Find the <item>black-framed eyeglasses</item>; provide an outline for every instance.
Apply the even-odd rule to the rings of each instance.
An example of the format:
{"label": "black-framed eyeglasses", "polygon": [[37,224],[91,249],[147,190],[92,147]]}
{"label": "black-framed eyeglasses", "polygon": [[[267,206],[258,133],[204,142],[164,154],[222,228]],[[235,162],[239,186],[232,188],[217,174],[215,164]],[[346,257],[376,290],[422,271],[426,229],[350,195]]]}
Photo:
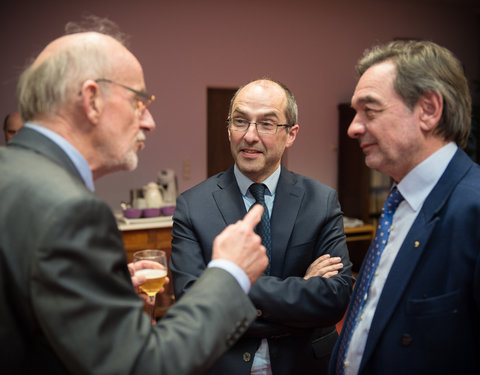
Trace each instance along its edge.
{"label": "black-framed eyeglasses", "polygon": [[287,124],[279,124],[272,120],[261,120],[256,122],[250,121],[244,118],[238,117],[233,117],[226,120],[228,126],[233,130],[239,132],[247,132],[251,124],[255,124],[256,129],[259,134],[268,134],[272,135],[277,133],[277,129],[280,127],[290,127],[293,125]]}
{"label": "black-framed eyeglasses", "polygon": [[137,90],[117,82],[104,78],[95,79],[95,82],[100,83],[107,83],[116,85],[126,89],[136,94],[137,98],[137,108],[140,110],[144,110],[155,100],[155,96],[146,92]]}

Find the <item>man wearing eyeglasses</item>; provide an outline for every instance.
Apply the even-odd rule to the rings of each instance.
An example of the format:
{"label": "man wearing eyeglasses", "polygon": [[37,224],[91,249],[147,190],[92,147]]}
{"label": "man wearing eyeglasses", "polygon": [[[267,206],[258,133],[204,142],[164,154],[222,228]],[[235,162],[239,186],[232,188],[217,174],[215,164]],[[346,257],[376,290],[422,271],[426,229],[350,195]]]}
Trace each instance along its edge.
{"label": "man wearing eyeglasses", "polygon": [[[263,211],[259,205],[242,220],[229,227],[213,240],[214,261],[183,300],[171,308],[163,319],[154,326],[133,286],[146,281],[130,275],[121,236],[110,208],[93,194],[93,180],[113,171],[134,169],[137,164],[137,153],[144,145],[145,133],[154,130],[155,124],[147,107],[155,97],[146,93],[142,68],[137,59],[115,38],[96,32],[77,32],[52,41],[22,74],[18,87],[20,109],[26,124],[6,147],[0,147],[0,327],[0,363],[3,371],[21,374],[200,374],[234,343],[256,317],[256,312],[246,293],[268,264],[265,249],[253,230]],[[106,20],[96,27],[103,31],[112,24]]]}
{"label": "man wearing eyeglasses", "polygon": [[[229,170],[212,177],[179,196],[174,216],[171,267],[176,297],[181,301],[205,268],[212,255],[211,240],[228,225],[241,218],[257,200],[265,207],[263,222],[257,227],[270,259],[266,272],[251,289],[249,295],[257,310],[257,319],[235,346],[231,349],[214,365],[209,374],[270,374],[279,375],[303,374],[322,374],[327,372],[329,356],[337,337],[335,325],[342,317],[348,304],[353,281],[343,228],[342,213],[334,190],[316,181],[289,171],[280,164],[284,150],[293,145],[299,130],[296,101],[290,91],[281,83],[268,79],[260,79],[249,83],[238,90],[232,99],[228,117],[228,135],[235,164]],[[257,188],[261,191],[257,198]]]}

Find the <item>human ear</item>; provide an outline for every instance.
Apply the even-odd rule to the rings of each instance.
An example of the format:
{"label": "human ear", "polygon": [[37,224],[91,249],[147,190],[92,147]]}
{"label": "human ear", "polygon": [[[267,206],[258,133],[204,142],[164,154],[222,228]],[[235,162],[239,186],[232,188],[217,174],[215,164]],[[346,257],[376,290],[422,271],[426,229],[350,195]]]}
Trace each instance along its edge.
{"label": "human ear", "polygon": [[299,125],[297,124],[295,124],[288,130],[286,146],[284,147],[288,148],[292,146],[295,140],[299,130]]}
{"label": "human ear", "polygon": [[85,115],[91,123],[96,124],[99,122],[100,116],[103,108],[104,102],[102,95],[101,95],[99,86],[94,80],[88,80],[83,83],[82,88],[80,92],[82,107]]}
{"label": "human ear", "polygon": [[423,93],[419,100],[417,104],[419,108],[419,117],[421,124],[422,129],[426,131],[430,131],[434,129],[440,121],[443,111],[443,98],[441,94],[437,91],[428,91]]}

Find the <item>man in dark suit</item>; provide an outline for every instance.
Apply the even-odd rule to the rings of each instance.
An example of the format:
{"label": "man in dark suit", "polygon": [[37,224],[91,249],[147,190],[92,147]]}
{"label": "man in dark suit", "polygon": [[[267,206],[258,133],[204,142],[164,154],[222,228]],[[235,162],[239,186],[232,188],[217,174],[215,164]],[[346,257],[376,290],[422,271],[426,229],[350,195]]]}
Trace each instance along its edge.
{"label": "man in dark suit", "polygon": [[[358,140],[365,155],[366,164],[392,177],[399,204],[388,226],[389,236],[382,252],[370,250],[365,259],[378,252],[376,268],[364,260],[340,337],[330,364],[331,374],[479,374],[480,368],[480,169],[460,148],[466,145],[470,129],[471,98],[461,63],[446,49],[428,41],[399,41],[368,50],[357,66],[360,78],[352,98],[352,106],[357,112],[348,130],[349,136]],[[377,230],[376,236],[385,235],[386,231]]]}
{"label": "man in dark suit", "polygon": [[[80,32],[56,39],[46,47],[22,75],[18,87],[20,110],[26,123],[7,146],[0,148],[0,322],[0,362],[3,370],[23,374],[197,374],[202,372],[240,336],[256,316],[256,311],[245,293],[269,263],[259,237],[253,230],[263,211],[259,205],[245,219],[228,228],[213,241],[214,259],[234,268],[243,277],[240,282],[220,265],[212,265],[199,279],[182,301],[171,308],[163,319],[153,325],[132,285],[121,236],[110,208],[92,193],[94,179],[117,170],[132,170],[137,164],[137,151],[142,148],[146,132],[154,129],[155,124],[147,108],[154,97],[143,91],[145,86],[141,64],[121,43],[112,37],[96,32]],[[111,23],[99,22],[98,27],[102,30]]]}
{"label": "man in dark suit", "polygon": [[265,184],[265,202],[269,216],[271,249],[269,272],[258,280],[249,295],[258,312],[258,318],[236,345],[217,362],[210,374],[326,374],[330,354],[337,337],[335,325],[343,316],[350,297],[353,281],[343,228],[342,213],[334,190],[316,181],[289,171],[280,164],[285,149],[292,146],[299,129],[296,103],[292,94],[284,85],[269,79],[261,79],[249,83],[237,91],[232,100],[228,118],[228,134],[235,163],[229,170],[212,177],[179,196],[174,216],[171,267],[176,296],[181,300],[204,270],[211,257],[211,240],[227,226],[242,217],[255,200],[249,189],[253,182]]}

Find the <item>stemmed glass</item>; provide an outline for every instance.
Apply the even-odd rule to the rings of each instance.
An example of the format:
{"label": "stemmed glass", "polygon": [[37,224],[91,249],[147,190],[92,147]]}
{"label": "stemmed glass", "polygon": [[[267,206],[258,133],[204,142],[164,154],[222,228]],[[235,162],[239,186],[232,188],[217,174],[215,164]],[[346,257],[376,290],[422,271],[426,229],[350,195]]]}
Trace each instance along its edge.
{"label": "stemmed glass", "polygon": [[138,265],[135,266],[135,275],[144,275],[147,279],[145,283],[139,286],[139,289],[147,295],[149,299],[150,311],[152,322],[155,322],[155,301],[156,295],[163,286],[167,275],[167,259],[165,251],[161,250],[144,250],[133,253],[133,263],[142,262],[140,266]]}

